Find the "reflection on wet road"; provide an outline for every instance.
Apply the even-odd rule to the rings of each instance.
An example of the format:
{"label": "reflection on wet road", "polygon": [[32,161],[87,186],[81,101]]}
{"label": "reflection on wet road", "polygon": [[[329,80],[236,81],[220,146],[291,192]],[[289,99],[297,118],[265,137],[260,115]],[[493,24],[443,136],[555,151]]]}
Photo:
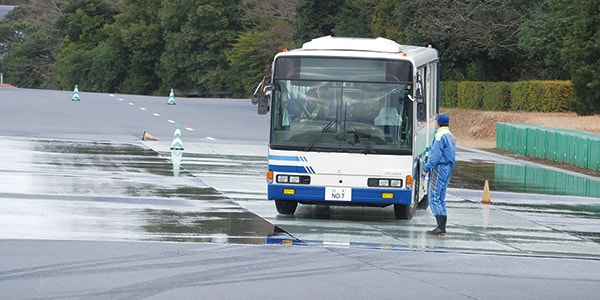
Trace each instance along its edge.
{"label": "reflection on wet road", "polygon": [[[119,240],[146,240],[179,242],[260,243],[347,246],[388,249],[502,253],[525,255],[584,257],[600,259],[599,198],[580,197],[581,188],[572,189],[573,179],[560,178],[572,184],[563,186],[551,180],[537,180],[541,177],[556,177],[556,170],[541,168],[507,159],[493,162],[476,153],[461,152],[448,197],[449,233],[446,239],[429,238],[423,233],[435,224],[429,210],[421,211],[410,221],[395,220],[392,208],[337,207],[300,205],[295,216],[278,216],[272,202],[266,200],[264,177],[266,149],[263,145],[223,144],[208,142],[187,142],[179,170],[175,173],[170,161],[169,142],[145,142],[141,144],[122,144],[12,139],[0,141],[0,159],[5,162],[0,168],[0,198],[4,201],[0,215],[0,238]],[[479,204],[483,182],[490,179],[494,206]],[[591,192],[598,179],[567,175],[582,179]],[[560,196],[527,193],[544,192]],[[527,192],[518,194],[509,191]]]}
{"label": "reflection on wet road", "polygon": [[272,225],[236,204],[186,171],[175,177],[170,163],[155,152],[140,145],[115,145],[111,143],[14,140],[0,140],[0,159],[3,163],[0,169],[0,196],[4,202],[1,212],[0,238],[127,240],[194,241],[264,243],[264,237],[274,230]]}
{"label": "reflection on wet road", "polygon": [[574,174],[550,168],[543,168],[535,165],[481,162],[469,162],[459,161],[456,165],[453,177],[450,184],[451,187],[471,189],[479,189],[483,186],[486,179],[490,181],[490,190],[524,193],[530,193],[554,195],[564,195],[593,197],[600,198],[600,179],[580,174]]}

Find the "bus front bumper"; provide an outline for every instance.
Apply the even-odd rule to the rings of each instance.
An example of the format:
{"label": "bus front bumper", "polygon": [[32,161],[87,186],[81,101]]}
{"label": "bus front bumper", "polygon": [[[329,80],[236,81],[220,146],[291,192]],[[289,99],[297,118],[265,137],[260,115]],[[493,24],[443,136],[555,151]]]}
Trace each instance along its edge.
{"label": "bus front bumper", "polygon": [[363,188],[331,187],[296,185],[268,184],[268,200],[287,200],[298,201],[302,203],[315,203],[343,205],[346,203],[348,205],[383,206],[395,204],[411,205],[412,195],[411,190],[404,189]]}

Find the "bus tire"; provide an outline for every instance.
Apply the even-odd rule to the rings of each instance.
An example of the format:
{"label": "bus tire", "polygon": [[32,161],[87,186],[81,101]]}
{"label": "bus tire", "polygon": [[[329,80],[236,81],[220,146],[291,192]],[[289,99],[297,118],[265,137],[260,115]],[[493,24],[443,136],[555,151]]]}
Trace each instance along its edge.
{"label": "bus tire", "polygon": [[394,204],[394,211],[396,219],[405,220],[410,220],[415,215],[416,211],[417,204],[414,202],[410,205],[398,204]]}
{"label": "bus tire", "polygon": [[279,200],[275,200],[275,202],[276,208],[279,214],[289,215],[293,215],[294,214],[297,207],[298,203],[297,201]]}

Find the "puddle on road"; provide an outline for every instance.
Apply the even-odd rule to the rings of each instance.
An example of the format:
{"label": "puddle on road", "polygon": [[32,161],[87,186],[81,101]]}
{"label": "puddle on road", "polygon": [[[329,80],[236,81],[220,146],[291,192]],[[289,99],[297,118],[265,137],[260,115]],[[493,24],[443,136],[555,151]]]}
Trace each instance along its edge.
{"label": "puddle on road", "polygon": [[[600,198],[600,178],[595,178],[585,175],[578,176],[573,173],[567,173],[537,166],[482,162],[462,162],[457,162],[449,187],[477,190],[482,190],[486,178],[489,182],[490,190],[495,191],[567,196],[588,197]],[[570,203],[568,197],[561,199],[565,200],[565,204],[549,204],[545,202],[543,196],[534,199],[539,199],[540,204],[530,201],[526,204],[514,203],[502,203],[502,209],[513,214],[535,222],[570,234],[589,241],[600,243],[600,229],[597,225],[600,220],[600,200],[596,205],[586,204]],[[528,197],[532,200],[535,197]]]}
{"label": "puddle on road", "polygon": [[600,224],[600,203],[597,205],[570,205],[566,204],[554,204],[550,205],[546,204],[537,205],[523,204],[514,204],[503,206],[503,210],[523,217],[539,224],[543,224],[551,228],[565,232],[583,239],[595,242],[600,244],[600,229],[597,224]]}
{"label": "puddle on road", "polygon": [[600,198],[600,178],[594,178],[583,175],[579,176],[546,168],[529,165],[519,165],[498,163],[480,162],[464,162],[460,161],[456,163],[449,187],[479,190],[483,188],[485,180],[489,180],[489,186],[490,190],[498,191],[555,195],[565,195],[591,197],[595,197]]}
{"label": "puddle on road", "polygon": [[222,195],[188,173],[183,172],[180,177],[174,177],[170,162],[160,157],[153,151],[136,145],[102,143],[96,142],[34,141],[10,141],[10,145],[3,144],[7,141],[0,141],[0,145],[3,149],[12,148],[8,153],[4,150],[0,157],[5,164],[0,167],[7,180],[3,180],[0,184],[1,191],[13,193],[25,192],[31,194],[50,194],[105,195],[121,197],[163,197],[202,200],[223,199]]}
{"label": "puddle on road", "polygon": [[[19,234],[33,238],[78,238],[82,235],[87,239],[120,239],[201,242],[265,243],[265,236],[273,233],[275,227],[261,218],[244,209],[182,168],[175,177],[172,163],[154,151],[135,144],[114,144],[106,142],[90,142],[14,140],[0,140],[0,160],[4,162],[0,167],[0,196],[15,200],[3,202],[6,218],[0,222],[1,236],[9,237]],[[190,205],[185,202],[190,200],[194,202]],[[47,224],[41,229],[38,224]]]}
{"label": "puddle on road", "polygon": [[152,218],[147,219],[148,224],[144,226],[146,232],[159,237],[161,241],[184,242],[198,242],[231,243],[264,244],[266,236],[276,230],[273,225],[247,211],[239,212],[217,212],[205,213],[195,212],[183,213],[172,211],[163,211],[159,212],[153,211],[146,214]]}

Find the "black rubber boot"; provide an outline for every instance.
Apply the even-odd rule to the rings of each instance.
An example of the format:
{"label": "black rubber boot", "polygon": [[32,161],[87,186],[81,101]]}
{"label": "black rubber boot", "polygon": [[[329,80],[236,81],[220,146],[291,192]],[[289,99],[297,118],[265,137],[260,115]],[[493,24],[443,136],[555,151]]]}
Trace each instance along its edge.
{"label": "black rubber boot", "polygon": [[427,235],[444,237],[446,233],[446,226],[447,216],[436,216],[437,227],[429,231],[427,231]]}

